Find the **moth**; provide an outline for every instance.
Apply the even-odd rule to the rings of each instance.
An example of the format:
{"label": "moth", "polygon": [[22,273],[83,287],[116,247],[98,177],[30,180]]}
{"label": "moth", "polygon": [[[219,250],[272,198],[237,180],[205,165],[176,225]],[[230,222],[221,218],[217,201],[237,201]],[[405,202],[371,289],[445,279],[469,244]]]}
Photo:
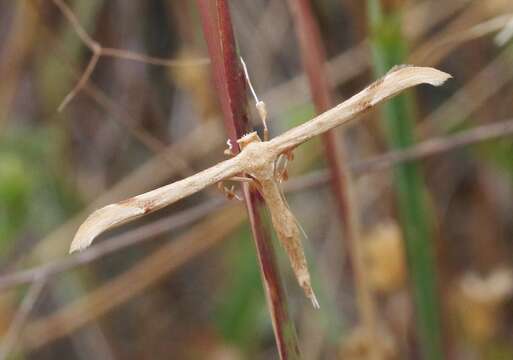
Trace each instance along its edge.
{"label": "moth", "polygon": [[86,249],[97,236],[106,230],[133,220],[160,209],[215,184],[241,175],[251,178],[261,193],[269,210],[273,226],[283,247],[286,251],[297,280],[314,307],[319,307],[312,288],[309,273],[300,237],[300,228],[281,191],[276,171],[277,159],[312,138],[340,125],[345,124],[387,99],[410,87],[425,83],[435,86],[439,86],[452,76],[448,74],[430,67],[400,66],[394,68],[382,78],[376,81],[360,92],[344,102],[320,115],[269,140],[262,141],[255,131],[237,140],[241,151],[233,157],[189,177],[151,191],[102,208],[92,213],[79,228],[71,244],[70,252]]}

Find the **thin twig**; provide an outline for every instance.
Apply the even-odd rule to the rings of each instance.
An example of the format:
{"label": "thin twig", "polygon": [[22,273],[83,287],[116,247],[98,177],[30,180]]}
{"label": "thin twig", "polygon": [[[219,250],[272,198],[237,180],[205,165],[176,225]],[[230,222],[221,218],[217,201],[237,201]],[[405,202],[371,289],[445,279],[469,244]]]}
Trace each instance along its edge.
{"label": "thin twig", "polygon": [[2,341],[0,348],[0,360],[8,359],[9,354],[16,348],[16,344],[31,313],[38,300],[46,282],[44,277],[39,276],[39,278],[32,283],[19,308],[7,332]]}
{"label": "thin twig", "polygon": [[86,251],[78,253],[60,260],[0,277],[0,290],[4,290],[13,286],[33,282],[38,278],[42,276],[47,277],[54,276],[60,273],[71,270],[128,247],[140,244],[155,237],[165,233],[193,223],[220,207],[223,203],[223,199],[215,199],[208,202],[183,211],[179,213],[143,226],[126,233],[112,237],[109,241],[101,242],[98,246],[92,247]]}
{"label": "thin twig", "polygon": [[416,43],[424,37],[435,31],[442,24],[450,19],[452,19],[464,8],[468,6],[469,0],[452,0],[449,2],[446,0],[429,0],[431,1],[413,2],[406,2],[404,10],[403,25],[405,34],[411,43]]}
{"label": "thin twig", "polygon": [[420,143],[406,150],[398,151],[393,151],[377,157],[354,164],[352,168],[355,174],[364,174],[379,171],[393,166],[402,163],[442,153],[469,145],[513,135],[513,118],[502,122],[476,127],[472,129],[463,131],[455,135],[433,138]]}
{"label": "thin twig", "polygon": [[62,0],[53,0],[54,3],[59,9],[64,16],[72,26],[79,37],[82,41],[88,48],[93,49],[97,43],[89,36],[87,32],[82,26],[78,18],[67,4]]}
{"label": "thin twig", "polygon": [[101,47],[101,56],[106,57],[112,57],[120,59],[136,61],[152,65],[174,67],[179,67],[198,66],[207,65],[211,62],[206,58],[193,59],[185,60],[178,60],[155,57],[137,53],[123,49],[109,48]]}
{"label": "thin twig", "polygon": [[70,93],[69,92],[59,106],[57,111],[62,111],[65,107],[81,90],[88,81],[96,66],[101,56],[137,61],[153,65],[168,66],[193,66],[204,65],[209,63],[208,59],[202,59],[182,61],[161,58],[149,56],[122,49],[108,48],[103,47],[89,35],[82,25],[77,17],[68,5],[62,0],[52,0],[66,19],[70,24],[82,42],[93,54],[83,74]]}
{"label": "thin twig", "polygon": [[462,13],[455,17],[445,26],[444,30],[439,32],[430,39],[426,40],[423,44],[412,52],[408,57],[410,62],[421,64],[425,66],[433,66],[438,63],[458,47],[465,43],[485,36],[503,29],[512,15],[510,14],[505,14],[488,19],[488,15],[486,9],[482,2],[475,2],[473,6],[466,8]]}
{"label": "thin twig", "polygon": [[442,131],[446,132],[459,126],[474,112],[484,103],[497,93],[513,79],[513,71],[511,67],[511,62],[513,58],[510,48],[503,48],[501,52],[472,78],[469,80],[441,105],[425,118],[420,124],[418,131],[422,137],[432,136],[438,132]]}
{"label": "thin twig", "polygon": [[[410,148],[403,150],[396,150],[364,160],[350,164],[350,168],[354,176],[362,176],[392,168],[397,165],[402,163],[425,158],[441,154],[467,146],[498,139],[513,136],[513,119],[500,122],[481,126],[468,130],[463,131],[455,135],[439,137],[421,142]],[[295,178],[290,179],[286,187],[286,191],[300,191],[304,189],[311,188],[326,184],[330,177],[328,169],[323,169]]]}
{"label": "thin twig", "polygon": [[76,96],[88,81],[100,57],[100,52],[93,52],[93,55],[90,60],[86,68],[73,89],[67,94],[59,106],[58,109],[59,112],[63,110],[68,103]]}

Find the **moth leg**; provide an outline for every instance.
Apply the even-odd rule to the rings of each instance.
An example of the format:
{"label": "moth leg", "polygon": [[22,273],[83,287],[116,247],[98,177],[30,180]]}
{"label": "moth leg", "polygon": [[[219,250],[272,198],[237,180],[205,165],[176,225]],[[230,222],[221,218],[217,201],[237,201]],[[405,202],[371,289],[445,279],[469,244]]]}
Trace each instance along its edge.
{"label": "moth leg", "polygon": [[219,190],[223,193],[228,200],[236,199],[237,200],[242,201],[242,199],[235,191],[235,187],[236,186],[232,185],[229,187],[223,184],[225,183],[221,181],[217,183],[217,186]]}
{"label": "moth leg", "polygon": [[241,201],[242,201],[242,197],[235,192],[235,186],[233,185],[229,186],[229,187],[224,184],[228,181],[244,183],[246,182],[253,183],[256,181],[251,177],[249,176],[235,176],[230,178],[223,181],[218,182],[217,185],[218,189],[230,200],[235,199]]}
{"label": "moth leg", "polygon": [[277,181],[281,183],[282,182],[287,181],[289,177],[287,167],[290,160],[291,162],[294,158],[293,150],[289,150],[279,155],[275,163],[274,174]]}

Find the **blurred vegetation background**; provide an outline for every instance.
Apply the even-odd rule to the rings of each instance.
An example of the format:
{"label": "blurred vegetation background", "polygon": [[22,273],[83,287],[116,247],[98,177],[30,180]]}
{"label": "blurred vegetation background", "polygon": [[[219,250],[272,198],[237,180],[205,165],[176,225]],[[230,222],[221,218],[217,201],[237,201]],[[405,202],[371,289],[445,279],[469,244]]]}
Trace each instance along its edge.
{"label": "blurred vegetation background", "polygon": [[[223,160],[226,138],[196,2],[192,0],[121,1],[81,0],[66,1],[77,21],[71,21],[57,0],[5,0],[0,3],[0,283],[0,357],[18,359],[278,359],[253,241],[242,202],[226,199],[215,187],[100,237],[90,251],[94,259],[67,262],[67,251],[76,228],[95,209],[177,180]],[[303,359],[369,359],[375,347],[382,359],[513,359],[513,143],[509,134],[513,134],[513,3],[508,0],[310,0],[327,54],[327,70],[337,104],[352,95],[393,66],[402,63],[437,67],[455,78],[441,88],[421,87],[368,114],[337,137],[344,137],[359,210],[365,266],[378,317],[378,338],[371,341],[357,315],[358,301],[344,237],[326,171],[321,138],[299,147],[289,167],[288,202],[308,236],[304,243],[322,309],[314,311],[296,283],[281,247],[276,248]],[[246,61],[256,92],[266,102],[272,136],[314,117],[315,110],[301,60],[300,50],[289,2],[280,0],[240,0],[229,2],[239,52]],[[451,148],[396,167],[382,154],[421,146],[432,139],[444,140]],[[61,112],[57,108],[74,88],[94,55],[80,35],[79,25],[105,49],[121,49],[130,52],[101,54],[88,79]],[[469,146],[454,146],[455,138],[473,131],[478,134]],[[103,255],[93,250],[110,243],[123,245]],[[486,137],[487,130],[504,123],[497,135]],[[440,351],[425,351],[426,345],[440,341]],[[250,108],[255,128],[261,128],[255,110]],[[40,280],[49,263],[53,275]]]}

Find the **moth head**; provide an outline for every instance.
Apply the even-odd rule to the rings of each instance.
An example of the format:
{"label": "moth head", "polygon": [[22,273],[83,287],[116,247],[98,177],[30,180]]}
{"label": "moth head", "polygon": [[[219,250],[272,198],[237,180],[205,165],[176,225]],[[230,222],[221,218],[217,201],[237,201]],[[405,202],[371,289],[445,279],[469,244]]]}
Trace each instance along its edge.
{"label": "moth head", "polygon": [[261,140],[257,133],[258,132],[252,132],[245,135],[239,139],[237,141],[241,149],[241,150],[249,144],[255,142],[261,142]]}

